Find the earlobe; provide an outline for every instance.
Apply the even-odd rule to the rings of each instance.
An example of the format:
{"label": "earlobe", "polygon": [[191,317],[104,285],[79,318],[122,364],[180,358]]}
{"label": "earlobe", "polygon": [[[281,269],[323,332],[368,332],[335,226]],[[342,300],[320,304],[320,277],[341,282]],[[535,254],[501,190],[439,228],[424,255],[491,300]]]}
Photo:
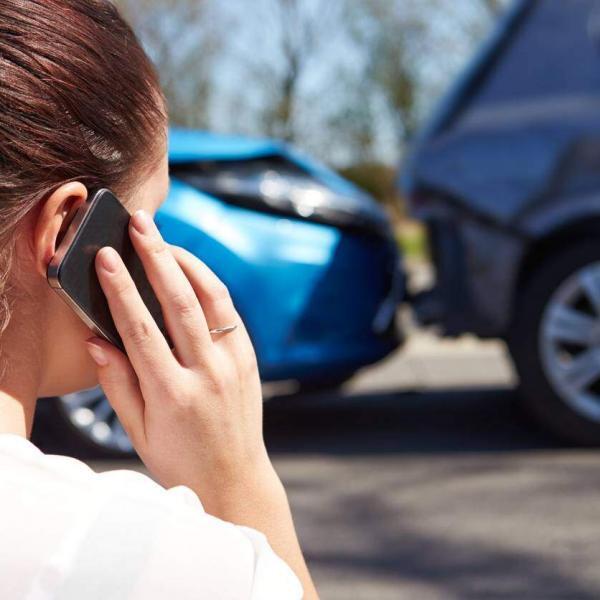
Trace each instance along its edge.
{"label": "earlobe", "polygon": [[62,235],[68,226],[78,208],[86,202],[88,194],[86,186],[79,182],[72,182],[63,185],[52,193],[45,201],[36,216],[36,221],[33,231],[33,245],[37,271],[45,278],[48,265],[52,259],[60,242]]}

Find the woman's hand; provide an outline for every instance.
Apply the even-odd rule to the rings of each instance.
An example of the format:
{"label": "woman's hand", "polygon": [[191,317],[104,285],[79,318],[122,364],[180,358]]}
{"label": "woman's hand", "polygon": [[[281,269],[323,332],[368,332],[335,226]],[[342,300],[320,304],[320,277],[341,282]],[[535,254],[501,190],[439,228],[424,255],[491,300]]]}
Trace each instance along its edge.
{"label": "woman's hand", "polygon": [[[114,320],[126,348],[127,356],[106,342],[95,338],[88,342],[90,352],[98,365],[99,381],[141,458],[155,477],[166,487],[182,484],[194,489],[210,512],[218,513],[232,486],[246,486],[249,478],[268,484],[273,472],[264,446],[262,430],[262,394],[255,354],[248,335],[225,286],[201,261],[185,251],[166,244],[148,213],[140,211],[131,219],[130,236],[161,306],[166,324],[175,348],[173,353],[140,296],[134,283],[118,253],[111,248],[104,248],[97,254],[96,269]],[[237,329],[231,333],[212,335],[208,329],[236,325]]]}
{"label": "woman's hand", "polygon": [[[207,511],[223,519],[260,530],[266,534],[274,550],[290,565],[302,582],[306,600],[318,598],[299,545],[285,491],[268,458],[262,434],[262,394],[255,354],[251,342],[226,288],[204,264],[189,253],[165,244],[149,214],[140,211],[131,219],[130,236],[161,306],[166,325],[175,348],[173,353],[143,301],[118,252],[106,247],[97,254],[96,268],[114,320],[125,346],[127,356],[107,342],[96,338],[88,341],[88,348],[98,367],[99,380],[140,456],[153,475],[165,486],[186,485],[197,493]],[[209,330],[236,325],[235,332],[212,336]]]}

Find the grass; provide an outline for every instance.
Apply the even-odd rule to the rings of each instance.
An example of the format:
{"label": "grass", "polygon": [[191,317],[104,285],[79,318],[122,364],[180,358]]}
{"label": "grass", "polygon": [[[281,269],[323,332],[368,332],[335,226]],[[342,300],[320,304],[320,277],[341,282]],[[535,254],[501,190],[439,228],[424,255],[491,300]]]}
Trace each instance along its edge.
{"label": "grass", "polygon": [[418,222],[407,219],[400,219],[396,225],[396,237],[403,254],[406,259],[414,261],[425,261],[429,259],[428,241],[426,231],[424,226]]}

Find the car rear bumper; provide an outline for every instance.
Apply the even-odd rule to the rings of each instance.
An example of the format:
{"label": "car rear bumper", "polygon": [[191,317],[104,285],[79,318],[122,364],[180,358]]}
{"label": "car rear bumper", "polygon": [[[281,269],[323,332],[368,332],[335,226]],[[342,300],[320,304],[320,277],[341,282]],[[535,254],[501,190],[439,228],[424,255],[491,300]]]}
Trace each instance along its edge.
{"label": "car rear bumper", "polygon": [[453,336],[468,332],[483,337],[505,337],[510,323],[515,287],[524,246],[523,241],[511,233],[464,216],[447,216],[439,218],[431,218],[426,221],[436,276],[434,289],[413,298],[413,306],[418,320],[425,324],[440,324],[446,335]]}

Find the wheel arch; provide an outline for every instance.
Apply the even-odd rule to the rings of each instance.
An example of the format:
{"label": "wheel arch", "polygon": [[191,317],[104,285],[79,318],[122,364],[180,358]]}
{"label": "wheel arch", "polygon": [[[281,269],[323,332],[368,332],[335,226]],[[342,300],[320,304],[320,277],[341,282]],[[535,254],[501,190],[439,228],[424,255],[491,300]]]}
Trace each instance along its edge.
{"label": "wheel arch", "polygon": [[533,274],[548,258],[559,253],[561,249],[570,244],[579,243],[585,240],[597,238],[600,246],[600,215],[595,215],[589,218],[581,218],[548,231],[529,245],[521,260],[515,280],[511,312],[511,323],[514,319],[516,303],[520,292]]}

